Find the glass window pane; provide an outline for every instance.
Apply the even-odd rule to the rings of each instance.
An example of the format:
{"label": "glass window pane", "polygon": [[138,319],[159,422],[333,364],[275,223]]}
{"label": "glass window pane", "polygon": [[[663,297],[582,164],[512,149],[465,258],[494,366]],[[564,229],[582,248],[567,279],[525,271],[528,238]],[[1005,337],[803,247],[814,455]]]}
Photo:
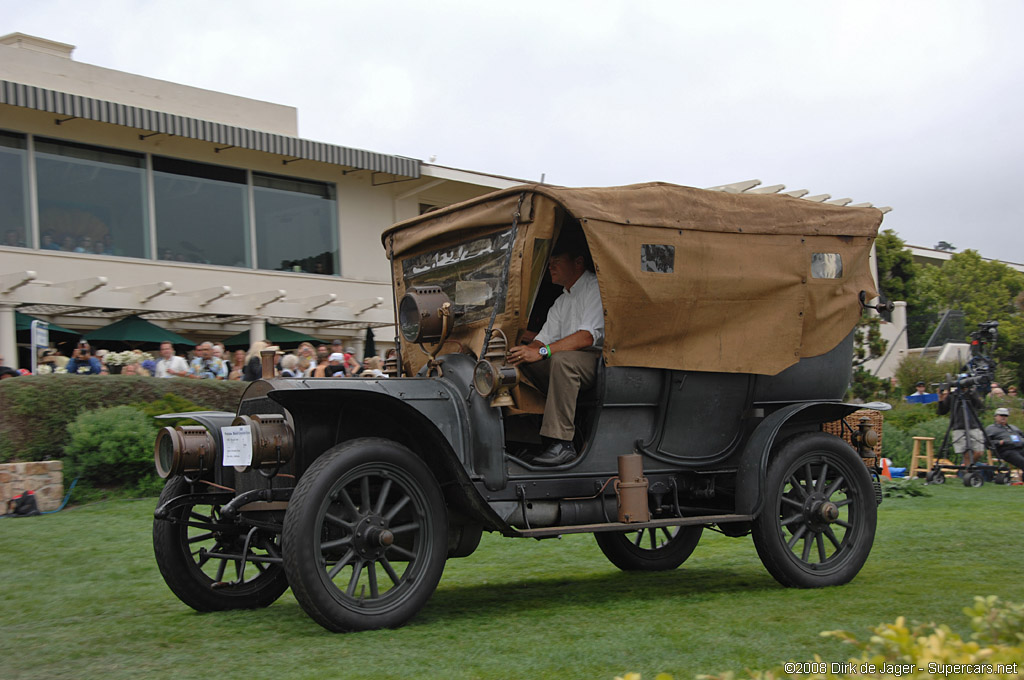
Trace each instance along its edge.
{"label": "glass window pane", "polygon": [[841,255],[837,253],[812,253],[812,278],[838,279],[843,277],[843,268]]}
{"label": "glass window pane", "polygon": [[243,267],[250,266],[247,220],[248,207],[245,171],[236,169],[153,156],[154,188],[158,259]]}
{"label": "glass window pane", "polygon": [[338,234],[335,189],[334,185],[253,173],[256,239],[258,264],[260,269],[287,270],[323,274],[339,274],[338,257]]}
{"label": "glass window pane", "polygon": [[48,249],[137,257],[148,257],[148,235],[146,201],[145,164],[143,155],[36,137],[35,148],[41,247]]}
{"label": "glass window pane", "polygon": [[644,272],[667,273],[674,273],[674,255],[675,247],[671,245],[655,244],[641,244],[641,252],[640,269]]}
{"label": "glass window pane", "polygon": [[0,230],[0,245],[20,247],[31,245],[29,234],[27,176],[27,162],[26,139],[24,135],[0,131]]}

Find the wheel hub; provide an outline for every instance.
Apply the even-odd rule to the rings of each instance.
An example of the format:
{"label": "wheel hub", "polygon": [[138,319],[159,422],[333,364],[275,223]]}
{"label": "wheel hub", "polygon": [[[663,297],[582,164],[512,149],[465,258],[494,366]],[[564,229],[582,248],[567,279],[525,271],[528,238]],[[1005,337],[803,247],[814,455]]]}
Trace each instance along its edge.
{"label": "wheel hub", "polygon": [[839,509],[837,505],[820,494],[814,493],[807,500],[804,507],[804,516],[809,528],[815,531],[820,531],[828,525],[835,522],[839,517]]}
{"label": "wheel hub", "polygon": [[394,535],[388,528],[388,522],[381,515],[371,514],[360,519],[354,529],[352,546],[363,559],[379,559],[394,542]]}

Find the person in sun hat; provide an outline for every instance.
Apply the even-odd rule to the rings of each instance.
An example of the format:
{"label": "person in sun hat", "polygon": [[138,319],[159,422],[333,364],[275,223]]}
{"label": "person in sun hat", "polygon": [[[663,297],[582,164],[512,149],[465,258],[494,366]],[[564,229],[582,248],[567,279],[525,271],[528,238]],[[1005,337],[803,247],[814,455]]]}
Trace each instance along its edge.
{"label": "person in sun hat", "polygon": [[996,448],[994,453],[1004,461],[1024,470],[1024,431],[1008,422],[1010,411],[1005,406],[996,409],[994,418],[995,422],[986,428],[986,435]]}

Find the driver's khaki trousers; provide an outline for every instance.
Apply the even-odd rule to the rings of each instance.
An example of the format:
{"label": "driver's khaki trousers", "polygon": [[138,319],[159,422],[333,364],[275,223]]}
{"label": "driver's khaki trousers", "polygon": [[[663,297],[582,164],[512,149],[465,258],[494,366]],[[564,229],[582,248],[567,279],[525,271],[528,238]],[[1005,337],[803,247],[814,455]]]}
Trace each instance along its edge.
{"label": "driver's khaki trousers", "polygon": [[540,434],[545,437],[572,442],[575,432],[574,421],[578,395],[582,391],[594,386],[597,364],[601,350],[594,347],[582,350],[555,352],[550,358],[522,366],[522,370],[534,385],[546,393],[545,409]]}

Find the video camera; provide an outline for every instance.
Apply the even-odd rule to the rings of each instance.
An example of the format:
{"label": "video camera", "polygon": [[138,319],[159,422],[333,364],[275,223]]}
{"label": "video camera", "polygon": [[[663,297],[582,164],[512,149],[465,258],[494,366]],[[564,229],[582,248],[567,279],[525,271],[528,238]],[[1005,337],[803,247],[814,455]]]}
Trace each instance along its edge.
{"label": "video camera", "polygon": [[995,345],[998,338],[998,333],[999,321],[990,320],[978,324],[978,330],[971,332],[970,334],[972,353],[976,352],[980,353],[984,348],[986,344]]}
{"label": "video camera", "polygon": [[978,330],[971,332],[969,336],[971,340],[971,356],[964,367],[964,372],[954,378],[947,375],[947,381],[939,385],[940,389],[947,390],[951,388],[958,388],[966,391],[977,387],[979,392],[986,394],[990,391],[990,386],[995,374],[996,363],[985,351],[986,345],[994,347],[998,337],[998,321],[991,320],[978,324]]}

